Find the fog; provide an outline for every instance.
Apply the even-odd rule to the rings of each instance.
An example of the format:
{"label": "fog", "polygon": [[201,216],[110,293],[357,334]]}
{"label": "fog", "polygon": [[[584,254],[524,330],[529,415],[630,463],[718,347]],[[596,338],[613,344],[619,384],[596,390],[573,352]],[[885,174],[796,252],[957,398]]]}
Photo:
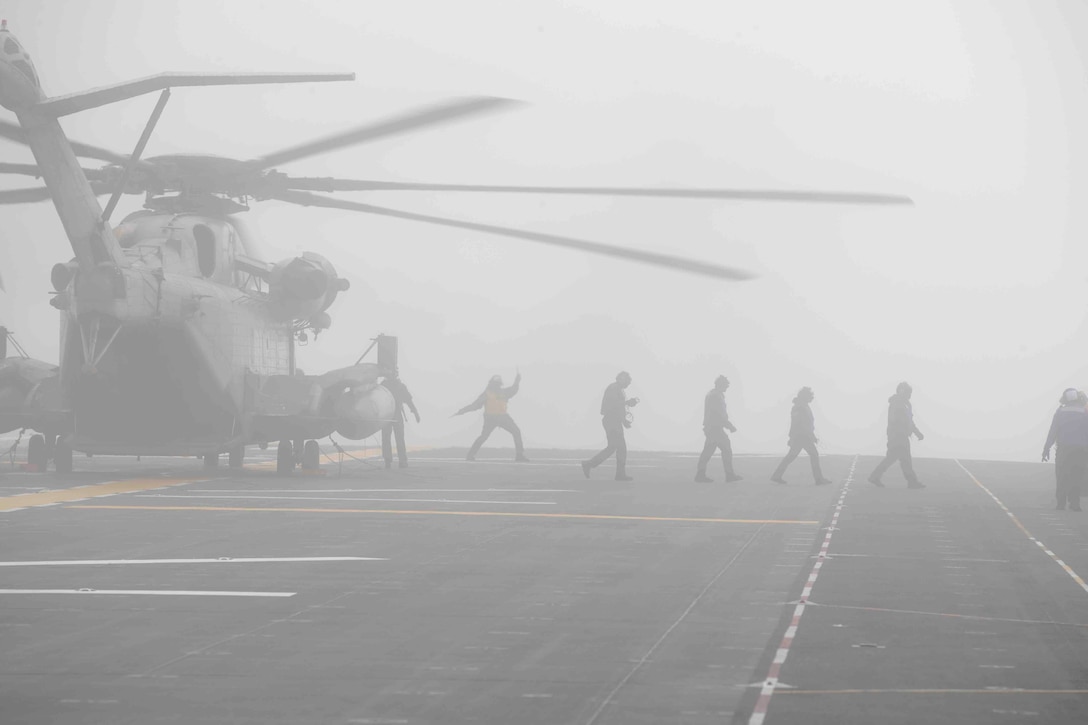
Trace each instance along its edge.
{"label": "fog", "polygon": [[[28,0],[2,3],[9,26],[32,55],[49,96],[166,71],[355,71],[355,83],[176,90],[144,154],[198,153],[247,158],[450,97],[493,94],[526,102],[518,109],[301,161],[281,168],[294,174],[446,183],[671,186],[844,190],[909,194],[914,207],[376,192],[341,195],[397,208],[672,253],[751,270],[757,279],[730,283],[525,242],[353,213],[263,202],[244,215],[271,262],[311,249],[327,257],[353,285],[331,308],[333,327],[298,352],[301,366],[311,374],[352,363],[378,332],[400,336],[402,374],[424,418],[407,432],[410,445],[468,445],[479,431],[476,417],[450,415],[480,393],[491,374],[523,374],[521,392],[509,405],[529,447],[601,447],[600,395],[619,370],[629,370],[640,405],[627,441],[631,449],[698,451],[703,397],[719,373],[733,381],[727,396],[738,453],[784,453],[791,398],[809,385],[823,452],[882,454],[887,399],[901,379],[913,384],[916,422],[926,435],[915,456],[1035,460],[1062,388],[1088,386],[1083,367],[1086,220],[1083,128],[1088,127],[1083,34],[1088,8],[1072,3],[671,2],[265,2]],[[72,254],[50,204],[0,207],[0,318],[34,358],[57,360],[57,313],[48,305],[49,269]],[[62,119],[70,137],[126,153],[132,149],[156,100],[151,95]],[[3,141],[2,161],[31,161],[29,151]],[[124,197],[119,212],[139,209],[140,197]],[[488,445],[510,445],[500,430]],[[4,187],[33,185],[13,176]]]}

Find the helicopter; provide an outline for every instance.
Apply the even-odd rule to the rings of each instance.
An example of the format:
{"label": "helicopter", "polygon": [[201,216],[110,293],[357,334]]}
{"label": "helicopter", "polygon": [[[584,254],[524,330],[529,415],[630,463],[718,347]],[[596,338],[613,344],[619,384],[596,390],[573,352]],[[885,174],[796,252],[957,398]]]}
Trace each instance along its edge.
{"label": "helicopter", "polygon": [[[64,96],[46,97],[29,55],[4,22],[0,22],[0,105],[15,113],[17,123],[0,120],[0,137],[29,146],[36,164],[0,163],[0,173],[42,178],[44,187],[0,190],[0,205],[52,201],[75,256],[52,267],[53,306],[60,311],[60,365],[0,354],[0,432],[32,429],[27,461],[43,471],[51,458],[58,472],[72,471],[74,450],[85,454],[199,456],[212,468],[226,452],[230,467],[242,466],[247,446],[277,444],[277,473],[319,466],[318,440],[334,433],[358,441],[377,433],[394,414],[393,396],[379,381],[397,372],[397,338],[378,336],[376,362],[361,362],[317,375],[305,375],[296,366],[295,345],[332,324],[328,310],[349,285],[326,258],[313,251],[270,264],[258,256],[252,236],[235,216],[264,201],[347,210],[537,242],[729,281],[752,277],[743,270],[677,256],[553,234],[423,214],[324,195],[328,193],[373,191],[566,194],[868,204],[912,204],[907,196],[865,193],[726,189],[573,187],[418,183],[292,176],[275,167],[305,158],[515,107],[517,102],[497,97],[459,97],[248,160],[181,154],[143,158],[143,153],[174,87],[349,81],[355,74],[163,74]],[[157,91],[160,96],[131,155],[67,139],[58,118]],[[111,227],[110,218],[123,194],[143,194],[144,206]],[[101,168],[83,168],[79,157],[105,162]],[[104,210],[97,197],[110,195]]]}

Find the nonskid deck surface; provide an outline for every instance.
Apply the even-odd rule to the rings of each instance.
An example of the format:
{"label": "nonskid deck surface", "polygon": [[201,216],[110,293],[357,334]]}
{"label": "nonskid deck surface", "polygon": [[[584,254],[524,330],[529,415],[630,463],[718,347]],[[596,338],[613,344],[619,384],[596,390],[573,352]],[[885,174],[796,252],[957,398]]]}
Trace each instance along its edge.
{"label": "nonskid deck surface", "polygon": [[629,465],[634,483],[613,482],[610,462],[583,478],[578,451],[529,451],[532,463],[515,464],[509,451],[491,449],[469,464],[461,451],[415,451],[409,468],[385,470],[369,450],[323,464],[322,475],[276,477],[274,451],[254,452],[243,471],[206,471],[196,459],[76,458],[76,474],[6,472],[0,478],[0,634],[0,718],[6,725],[183,722],[282,723],[909,723],[1078,722],[1088,720],[1088,547],[1088,514],[1053,510],[1051,466],[923,459],[916,466],[928,488],[909,491],[893,469],[880,490],[865,481],[875,457],[824,457],[832,486],[813,487],[804,457],[793,464],[785,487],[767,481],[776,458],[738,456],[739,484],[725,484],[715,462],[712,485],[693,483],[694,455],[633,453]]}

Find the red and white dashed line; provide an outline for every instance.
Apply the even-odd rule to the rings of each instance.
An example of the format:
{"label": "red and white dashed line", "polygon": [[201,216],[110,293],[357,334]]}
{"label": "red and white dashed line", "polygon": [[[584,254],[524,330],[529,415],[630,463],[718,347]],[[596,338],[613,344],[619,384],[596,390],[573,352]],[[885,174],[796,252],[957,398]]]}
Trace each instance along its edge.
{"label": "red and white dashed line", "polygon": [[960,461],[956,460],[957,465],[964,470],[974,483],[993,499],[996,504],[1001,508],[1028,539],[1038,546],[1041,550],[1064,570],[1084,591],[1088,593],[1088,584],[1077,573],[1042,542],[1033,536],[1029,531],[1003,502],[975,477]]}
{"label": "red and white dashed line", "polygon": [[814,585],[826,559],[833,534],[837,529],[837,524],[853,479],[857,460],[855,456],[846,478],[815,562],[803,588],[800,599],[794,610],[792,619],[784,634],[762,685],[761,691],[748,722],[751,725],[763,725],[771,699],[779,685],[779,674],[788,656]]}

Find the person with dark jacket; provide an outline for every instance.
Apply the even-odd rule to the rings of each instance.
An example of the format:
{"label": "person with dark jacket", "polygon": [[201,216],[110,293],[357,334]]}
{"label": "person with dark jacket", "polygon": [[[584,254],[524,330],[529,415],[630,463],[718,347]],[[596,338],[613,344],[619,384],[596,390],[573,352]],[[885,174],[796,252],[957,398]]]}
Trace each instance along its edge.
{"label": "person with dark jacket", "polygon": [[707,393],[704,399],[704,411],[703,428],[705,436],[705,443],[697,465],[696,482],[713,482],[707,475],[706,468],[716,449],[721,449],[721,456],[727,482],[735,482],[743,479],[734,472],[731,442],[725,430],[736,433],[736,429],[729,420],[724,395],[730,384],[725,375],[719,375],[712,390]]}
{"label": "person with dark jacket", "polygon": [[638,404],[639,398],[628,399],[624,391],[631,383],[631,375],[625,371],[618,374],[615,381],[607,386],[603,395],[600,409],[607,442],[606,447],[589,460],[580,462],[585,478],[590,478],[590,471],[615,453],[616,457],[616,468],[615,481],[630,481],[634,479],[626,474],[626,464],[627,450],[624,431],[631,426],[627,409]]}
{"label": "person with dark jacket", "polygon": [[772,481],[783,485],[787,483],[783,476],[786,469],[797,457],[803,449],[808,455],[816,485],[830,484],[830,480],[823,477],[821,470],[818,451],[816,445],[818,441],[814,428],[814,418],[810,405],[815,395],[810,387],[802,387],[793,401],[788,442],[789,450],[771,477]]}
{"label": "person with dark jacket", "polygon": [[1063,510],[1068,505],[1071,511],[1081,512],[1080,497],[1088,466],[1088,400],[1075,389],[1070,388],[1063,392],[1058,410],[1054,414],[1042,454],[1042,462],[1049,461],[1051,447],[1057,445],[1055,466],[1056,482],[1056,509]]}
{"label": "person with dark jacket", "polygon": [[925,487],[918,479],[913,469],[911,451],[910,436],[915,435],[919,441],[924,440],[924,435],[919,431],[914,422],[911,402],[912,388],[907,382],[900,382],[895,394],[889,398],[887,437],[887,454],[868,478],[869,482],[879,487],[884,487],[880,477],[894,462],[898,461],[910,488],[920,489]]}
{"label": "person with dark jacket", "polygon": [[386,469],[391,468],[392,464],[392,438],[395,434],[400,469],[407,467],[407,456],[405,442],[405,415],[403,407],[407,406],[414,416],[417,423],[420,423],[420,415],[414,403],[411,393],[400,379],[398,374],[395,370],[392,375],[386,377],[382,382],[382,386],[389,390],[393,396],[395,406],[392,420],[386,422],[382,428],[382,451]]}
{"label": "person with dark jacket", "polygon": [[521,431],[507,411],[509,399],[519,392],[521,376],[519,371],[512,386],[504,388],[501,376],[497,375],[492,376],[485,390],[471,403],[458,410],[454,415],[459,415],[483,408],[484,412],[482,432],[472,445],[466,457],[467,461],[473,461],[480,448],[497,426],[511,433],[515,446],[515,461],[520,462],[529,462],[524,453]]}

